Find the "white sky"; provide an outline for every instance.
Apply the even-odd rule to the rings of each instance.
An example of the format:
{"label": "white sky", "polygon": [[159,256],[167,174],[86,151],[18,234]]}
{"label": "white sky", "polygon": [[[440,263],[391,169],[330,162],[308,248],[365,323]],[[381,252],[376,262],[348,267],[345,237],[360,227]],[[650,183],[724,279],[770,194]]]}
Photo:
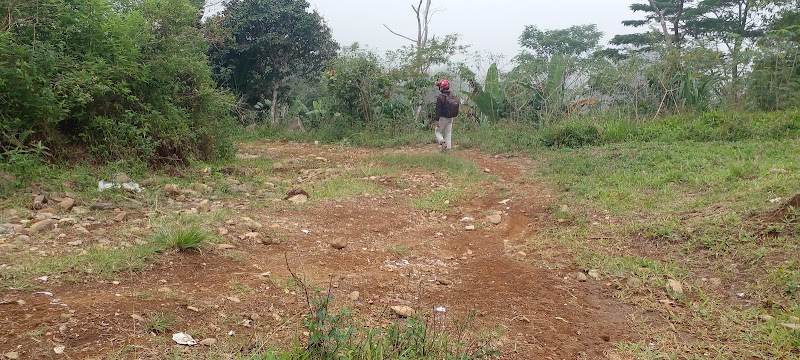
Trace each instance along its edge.
{"label": "white sky", "polygon": [[[441,36],[452,33],[462,34],[462,43],[471,45],[470,51],[490,52],[510,59],[519,53],[518,37],[527,25],[536,25],[541,29],[555,29],[584,24],[596,24],[605,34],[604,40],[608,41],[615,34],[634,32],[638,30],[622,26],[621,20],[640,18],[641,14],[633,14],[628,7],[635,0],[433,0],[433,7],[443,10],[435,15],[431,24],[431,34]],[[399,33],[416,38],[416,21],[410,5],[417,5],[420,0],[309,0],[313,9],[318,10],[327,20],[335,38],[342,46],[358,42],[363,46],[381,51],[394,50],[410,42],[393,35],[383,27],[384,23]]]}

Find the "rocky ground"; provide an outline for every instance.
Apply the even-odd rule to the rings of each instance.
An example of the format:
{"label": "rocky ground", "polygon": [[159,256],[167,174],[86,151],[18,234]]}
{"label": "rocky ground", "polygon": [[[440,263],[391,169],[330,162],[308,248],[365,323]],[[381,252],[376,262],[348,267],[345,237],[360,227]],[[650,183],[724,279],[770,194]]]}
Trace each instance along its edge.
{"label": "rocky ground", "polygon": [[[430,155],[435,149],[370,150],[286,143],[243,144],[236,162],[226,167],[197,169],[173,178],[132,179],[121,173],[109,183],[140,185],[144,190],[108,189],[101,193],[66,183],[59,192],[43,191],[31,194],[32,203],[4,210],[0,218],[0,268],[3,284],[0,294],[0,355],[8,359],[65,358],[224,358],[257,352],[268,346],[286,346],[303,337],[302,318],[310,310],[302,283],[332,293],[334,307],[351,309],[360,323],[379,326],[396,321],[399,312],[412,310],[424,319],[438,315],[446,328],[475,316],[471,329],[508,359],[612,359],[617,342],[640,340],[628,324],[632,316],[644,322],[647,318],[613,297],[617,285],[598,272],[570,267],[548,270],[520,246],[546,225],[557,223],[551,210],[555,204],[549,186],[532,182],[528,176],[535,166],[525,159],[493,156],[465,150],[447,155],[473,161],[486,176],[472,181],[424,168],[395,169],[377,160],[383,154]],[[171,251],[154,255],[140,251],[160,228],[194,226],[214,234],[211,243],[201,251]],[[181,331],[199,341],[198,346],[178,346],[171,337]],[[463,196],[444,199],[432,196],[452,188]]]}

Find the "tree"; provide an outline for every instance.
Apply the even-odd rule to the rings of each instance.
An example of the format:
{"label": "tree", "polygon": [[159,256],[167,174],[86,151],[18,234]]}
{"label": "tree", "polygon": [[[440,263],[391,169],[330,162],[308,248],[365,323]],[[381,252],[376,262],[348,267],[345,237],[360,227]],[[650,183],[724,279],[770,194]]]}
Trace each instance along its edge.
{"label": "tree", "polygon": [[226,38],[221,46],[212,50],[212,59],[220,82],[238,92],[252,105],[265,99],[265,95],[269,95],[271,122],[277,125],[279,97],[280,91],[290,77],[313,78],[319,75],[327,62],[335,56],[338,46],[332,39],[331,32],[321,15],[315,12],[308,12],[309,4],[307,0],[232,0],[226,4],[226,8],[219,19]]}
{"label": "tree", "polygon": [[[629,7],[633,12],[645,14],[645,19],[627,20],[622,22],[625,26],[637,28],[648,26],[656,26],[661,29],[661,33],[664,42],[669,47],[681,48],[686,39],[687,34],[685,30],[685,26],[687,15],[691,15],[691,5],[695,0],[648,0],[648,3],[634,3]],[[648,51],[656,44],[658,40],[648,33],[641,33],[637,34],[629,34],[617,35],[611,40],[611,44],[618,45],[629,45],[644,51]]]}
{"label": "tree", "polygon": [[571,57],[579,57],[587,54],[596,49],[603,34],[595,24],[573,26],[565,29],[547,30],[542,31],[537,27],[533,25],[527,26],[520,37],[519,42],[522,47],[528,49],[538,56],[550,57],[559,54]]}
{"label": "tree", "polygon": [[707,38],[720,41],[724,44],[730,55],[730,77],[737,80],[740,76],[741,52],[746,41],[756,39],[764,34],[766,24],[760,20],[761,16],[758,11],[763,9],[768,2],[756,0],[701,0],[697,7],[693,10],[695,17],[687,22],[687,26],[696,38]]}
{"label": "tree", "polygon": [[467,48],[458,44],[459,36],[454,34],[448,35],[439,40],[436,36],[430,37],[429,26],[433,16],[440,10],[432,9],[432,0],[420,0],[417,6],[411,5],[417,24],[417,34],[415,38],[401,34],[384,25],[392,34],[412,42],[412,46],[403,48],[394,55],[404,59],[409,74],[407,83],[417,100],[417,104],[414,114],[414,121],[418,122],[424,106],[424,90],[430,81],[428,74],[432,66],[449,63],[449,57]]}

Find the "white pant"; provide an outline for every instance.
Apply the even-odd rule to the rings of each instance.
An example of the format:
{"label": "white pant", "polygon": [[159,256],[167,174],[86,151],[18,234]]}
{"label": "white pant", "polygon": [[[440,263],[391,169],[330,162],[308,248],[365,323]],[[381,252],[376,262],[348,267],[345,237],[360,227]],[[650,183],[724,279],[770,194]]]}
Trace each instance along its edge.
{"label": "white pant", "polygon": [[[436,127],[435,134],[437,140],[440,144],[444,143],[447,149],[452,149],[452,133],[453,119],[449,118],[441,117],[438,122]],[[444,131],[444,134],[441,132]]]}

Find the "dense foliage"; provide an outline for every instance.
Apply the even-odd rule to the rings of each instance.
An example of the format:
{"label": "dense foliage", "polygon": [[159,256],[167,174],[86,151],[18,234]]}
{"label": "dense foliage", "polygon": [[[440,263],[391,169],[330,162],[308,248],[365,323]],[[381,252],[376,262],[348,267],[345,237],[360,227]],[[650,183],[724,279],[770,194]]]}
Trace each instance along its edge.
{"label": "dense foliage", "polygon": [[0,160],[9,165],[31,150],[30,144],[41,144],[39,151],[49,147],[52,156],[73,157],[84,153],[99,161],[130,158],[151,162],[182,162],[191,158],[210,159],[230,154],[228,115],[232,97],[216,89],[207,60],[207,43],[198,27],[198,8],[187,1],[165,0],[122,1],[94,0],[75,1],[57,0],[28,1],[4,0],[0,2],[0,119]]}

